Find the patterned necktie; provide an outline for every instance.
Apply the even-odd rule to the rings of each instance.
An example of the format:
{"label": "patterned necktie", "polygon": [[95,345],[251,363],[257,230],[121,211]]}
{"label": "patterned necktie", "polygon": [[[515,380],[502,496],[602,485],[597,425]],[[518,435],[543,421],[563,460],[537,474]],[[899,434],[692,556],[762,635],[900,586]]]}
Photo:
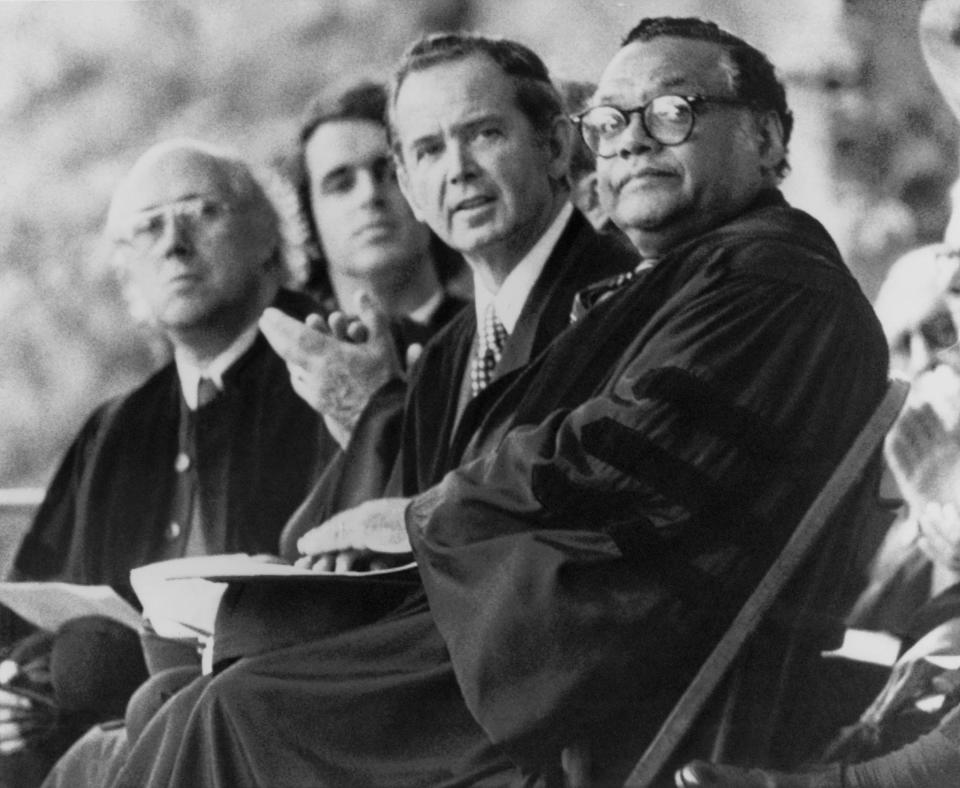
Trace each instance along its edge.
{"label": "patterned necktie", "polygon": [[508,334],[505,328],[498,318],[493,303],[489,303],[486,307],[482,324],[478,326],[478,340],[477,353],[473,360],[470,373],[472,395],[475,396],[490,383],[495,369],[500,360],[503,346]]}
{"label": "patterned necktie", "polygon": [[655,266],[657,259],[645,259],[634,268],[629,271],[601,280],[582,289],[575,295],[570,316],[571,323],[575,322],[582,318],[588,310],[610,297],[619,289],[635,279],[641,274],[650,270]]}

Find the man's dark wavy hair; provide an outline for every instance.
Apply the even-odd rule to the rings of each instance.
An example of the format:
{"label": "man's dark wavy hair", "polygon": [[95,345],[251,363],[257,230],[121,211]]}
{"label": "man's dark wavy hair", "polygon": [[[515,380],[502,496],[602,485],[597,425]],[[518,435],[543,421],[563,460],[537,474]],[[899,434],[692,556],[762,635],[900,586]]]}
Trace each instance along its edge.
{"label": "man's dark wavy hair", "polygon": [[[728,55],[734,71],[734,89],[736,97],[748,102],[755,110],[775,112],[781,124],[785,149],[789,141],[793,126],[793,116],[787,104],[784,85],[778,80],[773,66],[764,54],[740,38],[722,29],[712,22],[697,18],[652,17],[641,20],[624,38],[621,45],[623,47],[635,42],[645,42],[661,37],[672,37],[706,41],[719,44]],[[775,170],[778,177],[783,177],[789,169],[786,154]]]}
{"label": "man's dark wavy hair", "polygon": [[[551,126],[555,118],[564,114],[562,99],[552,81],[547,67],[538,55],[526,46],[514,41],[467,32],[442,32],[427,35],[410,45],[403,55],[393,77],[390,94],[390,112],[394,109],[399,91],[408,75],[413,72],[424,70],[438,64],[462,59],[475,54],[485,55],[495,62],[512,80],[515,86],[517,106],[530,122],[538,136],[544,141],[549,138]],[[399,154],[394,126],[391,121],[390,132],[394,150]]]}
{"label": "man's dark wavy hair", "polygon": [[[309,170],[306,160],[306,150],[308,142],[319,127],[327,123],[338,121],[367,121],[387,128],[387,111],[388,91],[385,84],[372,81],[361,81],[345,89],[332,89],[317,96],[308,104],[299,129],[296,149],[289,163],[289,174],[296,190],[299,208],[306,225],[309,247],[309,276],[307,287],[322,300],[332,297],[332,288],[328,273],[328,263],[323,252],[311,199]],[[431,231],[431,248],[441,281],[447,281],[462,265],[462,261],[457,254],[444,245]]]}

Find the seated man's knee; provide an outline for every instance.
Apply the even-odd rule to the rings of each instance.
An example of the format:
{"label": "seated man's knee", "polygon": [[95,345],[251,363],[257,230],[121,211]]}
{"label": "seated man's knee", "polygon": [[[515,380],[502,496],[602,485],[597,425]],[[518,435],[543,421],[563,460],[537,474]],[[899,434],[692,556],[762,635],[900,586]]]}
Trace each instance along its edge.
{"label": "seated man's knee", "polygon": [[181,666],[163,671],[151,677],[138,688],[128,703],[125,717],[128,737],[131,742],[136,741],[142,731],[163,705],[177,692],[201,675],[199,667]]}

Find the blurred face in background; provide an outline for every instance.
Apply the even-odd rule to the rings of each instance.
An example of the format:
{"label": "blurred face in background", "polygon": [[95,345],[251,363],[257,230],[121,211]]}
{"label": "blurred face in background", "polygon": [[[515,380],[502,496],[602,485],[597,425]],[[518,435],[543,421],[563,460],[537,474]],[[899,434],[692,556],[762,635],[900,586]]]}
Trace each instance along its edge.
{"label": "blurred face in background", "polygon": [[274,287],[275,252],[278,244],[277,231],[263,202],[235,195],[224,164],[212,156],[191,148],[179,148],[141,159],[115,195],[111,221],[123,271],[159,327],[175,332],[208,327],[221,331],[235,327],[239,330],[255,320]]}
{"label": "blurred face in background", "polygon": [[910,379],[935,364],[939,353],[952,347],[957,342],[957,331],[949,310],[941,303],[936,305],[926,314],[921,316],[909,326],[904,326],[893,339],[890,346],[891,358],[891,372],[906,379]]}
{"label": "blurred face in background", "polygon": [[944,351],[953,348],[958,338],[956,319],[958,315],[950,313],[958,297],[950,293],[951,281],[958,269],[959,257],[939,243],[914,249],[896,261],[890,269],[875,300],[875,308],[890,348],[891,374],[910,380],[938,363],[944,357]]}
{"label": "blurred face in background", "polygon": [[305,156],[310,182],[311,203],[323,252],[331,269],[353,277],[364,278],[381,274],[402,275],[403,269],[428,264],[429,230],[415,218],[398,185],[384,126],[365,120],[336,120],[319,125],[306,144]]}

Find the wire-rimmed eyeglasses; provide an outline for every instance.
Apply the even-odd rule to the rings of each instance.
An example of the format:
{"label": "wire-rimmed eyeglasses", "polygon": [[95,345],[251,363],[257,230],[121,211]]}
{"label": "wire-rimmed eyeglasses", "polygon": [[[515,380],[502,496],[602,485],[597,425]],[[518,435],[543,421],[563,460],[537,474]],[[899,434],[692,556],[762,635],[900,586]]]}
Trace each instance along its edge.
{"label": "wire-rimmed eyeglasses", "polygon": [[174,223],[181,223],[187,226],[191,233],[209,233],[217,229],[228,215],[236,212],[237,208],[221,200],[204,197],[191,197],[155,207],[138,213],[133,217],[122,236],[118,240],[131,246],[139,252],[148,252],[157,248]]}
{"label": "wire-rimmed eyeglasses", "polygon": [[645,133],[660,144],[670,146],[682,144],[690,137],[696,121],[698,104],[709,103],[749,106],[749,102],[737,98],[725,97],[662,95],[641,106],[625,109],[610,105],[602,105],[589,108],[571,119],[578,125],[583,141],[595,155],[604,158],[611,158],[617,155],[617,141],[630,123],[630,116],[638,113]]}

